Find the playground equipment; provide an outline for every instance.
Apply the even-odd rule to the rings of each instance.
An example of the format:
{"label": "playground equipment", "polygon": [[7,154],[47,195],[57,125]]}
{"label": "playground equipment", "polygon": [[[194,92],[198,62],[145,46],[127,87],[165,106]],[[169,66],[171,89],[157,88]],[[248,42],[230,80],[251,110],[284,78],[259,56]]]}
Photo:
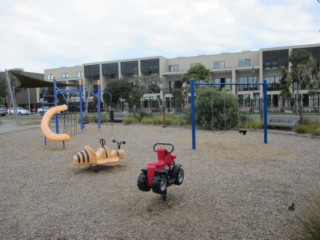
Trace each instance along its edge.
{"label": "playground equipment", "polygon": [[121,149],[121,144],[126,144],[126,141],[119,141],[113,140],[113,142],[117,144],[117,150],[112,150],[108,147],[105,147],[105,139],[100,139],[100,141],[101,147],[95,152],[91,147],[87,146],[83,147],[85,148],[73,156],[72,161],[73,165],[88,165],[92,166],[99,165],[107,165],[116,163],[125,158],[125,153],[123,149]]}
{"label": "playground equipment", "polygon": [[60,106],[53,107],[48,110],[44,115],[41,122],[41,129],[42,133],[45,137],[45,146],[46,144],[46,139],[48,139],[55,142],[63,142],[64,147],[65,146],[64,143],[65,141],[69,141],[70,140],[70,136],[67,134],[59,134],[59,132],[55,133],[51,130],[49,126],[51,118],[55,115],[62,111],[64,111],[68,109],[67,105],[58,105]]}
{"label": "playground equipment", "polygon": [[[181,185],[184,179],[184,172],[181,164],[175,163],[176,155],[171,153],[174,151],[174,146],[169,143],[156,143],[153,147],[154,152],[157,152],[158,161],[150,163],[148,163],[147,169],[142,169],[137,182],[138,188],[142,191],[148,191],[152,188],[153,192],[161,195],[161,200],[166,200],[167,192],[167,187],[173,184],[177,185]],[[159,146],[170,146],[172,150],[168,151],[165,147],[157,147]]]}
{"label": "playground equipment", "polygon": [[[192,149],[195,150],[196,148],[196,120],[195,113],[196,115],[195,104],[195,86],[201,86],[218,85],[218,86],[223,84],[213,83],[195,82],[195,80],[191,78],[190,82],[191,102],[191,111],[192,141]],[[263,83],[249,83],[252,85],[263,86],[263,100],[264,98],[263,105],[263,112],[264,132],[264,144],[268,144],[268,138],[267,117],[267,81],[263,79]],[[246,85],[248,84],[236,83],[225,83],[222,85]]]}

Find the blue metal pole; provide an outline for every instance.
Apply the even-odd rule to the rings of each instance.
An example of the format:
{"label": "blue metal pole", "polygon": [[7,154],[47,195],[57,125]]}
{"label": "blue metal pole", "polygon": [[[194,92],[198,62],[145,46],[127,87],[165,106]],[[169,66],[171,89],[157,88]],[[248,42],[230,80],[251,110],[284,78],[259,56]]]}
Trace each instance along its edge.
{"label": "blue metal pole", "polygon": [[81,80],[79,80],[79,95],[80,111],[80,124],[81,132],[84,128],[83,115],[83,101],[82,103],[83,95],[83,85]]}
{"label": "blue metal pole", "polygon": [[192,131],[192,149],[195,150],[196,148],[196,134],[195,117],[195,99],[194,92],[195,90],[194,79],[192,79],[190,80],[191,90],[191,115]]}
{"label": "blue metal pole", "polygon": [[[58,97],[57,97],[58,95],[57,82],[55,78],[53,79],[54,95],[54,106],[57,106],[58,104]],[[59,134],[59,118],[58,114],[55,114],[55,119],[56,129],[56,133]]]}
{"label": "blue metal pole", "polygon": [[267,81],[265,80],[263,80],[263,113],[264,121],[263,119],[264,123],[264,143],[267,144],[268,142],[268,135],[267,118]]}

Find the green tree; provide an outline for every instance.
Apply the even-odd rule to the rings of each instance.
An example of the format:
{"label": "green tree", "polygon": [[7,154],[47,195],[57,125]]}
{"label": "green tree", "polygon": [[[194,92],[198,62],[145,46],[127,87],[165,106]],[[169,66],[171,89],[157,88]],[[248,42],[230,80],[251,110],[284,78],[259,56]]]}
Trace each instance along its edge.
{"label": "green tree", "polygon": [[186,73],[181,76],[181,80],[183,84],[182,90],[182,94],[186,103],[188,100],[188,92],[190,80],[192,78],[197,81],[203,81],[207,82],[210,78],[210,70],[206,69],[206,67],[202,64],[196,64],[196,65],[190,68]]}
{"label": "green tree", "polygon": [[182,89],[179,89],[177,88],[173,90],[172,94],[174,103],[175,103],[175,108],[182,109],[183,109],[184,98],[183,96]]}
{"label": "green tree", "polygon": [[126,79],[120,79],[118,80],[109,82],[106,89],[105,90],[112,94],[112,99],[110,99],[110,96],[106,93],[103,94],[103,98],[104,102],[108,103],[114,106],[115,106],[120,103],[120,99],[125,99],[123,100],[128,101],[130,92],[132,88],[132,84]]}
{"label": "green tree", "polygon": [[206,69],[206,67],[202,64],[196,64],[196,65],[190,68],[186,73],[182,75],[181,79],[183,83],[185,82],[189,83],[189,80],[192,78],[196,80],[207,81],[209,80],[210,76],[210,70]]}
{"label": "green tree", "polygon": [[[293,51],[289,57],[289,62],[292,64],[290,69],[283,67],[283,76],[280,82],[281,87],[281,91],[280,95],[286,99],[292,98],[291,99],[294,104],[294,110],[296,113],[298,110],[302,118],[302,98],[300,95],[300,89],[308,89],[311,95],[318,86],[319,81],[317,78],[317,69],[318,63],[307,50],[297,50]],[[289,91],[291,86],[291,92]]]}
{"label": "green tree", "polygon": [[129,105],[131,105],[140,106],[141,102],[141,99],[143,95],[143,91],[141,91],[141,89],[139,85],[135,84],[132,88],[129,94],[129,98],[128,101]]}
{"label": "green tree", "polygon": [[[160,86],[162,81],[158,75],[151,75],[149,76],[144,76],[137,78],[134,85],[140,90],[142,94],[141,96],[146,93],[160,94],[161,92]],[[157,101],[160,109],[162,109],[163,105],[163,102],[160,101],[160,98],[156,98]]]}
{"label": "green tree", "polygon": [[197,111],[196,118],[196,124],[206,129],[217,129],[219,130],[232,128],[236,126],[238,122],[237,104],[236,97],[231,93],[224,91],[219,91],[215,89],[206,88],[202,88],[197,90],[196,95],[197,93],[196,110]]}

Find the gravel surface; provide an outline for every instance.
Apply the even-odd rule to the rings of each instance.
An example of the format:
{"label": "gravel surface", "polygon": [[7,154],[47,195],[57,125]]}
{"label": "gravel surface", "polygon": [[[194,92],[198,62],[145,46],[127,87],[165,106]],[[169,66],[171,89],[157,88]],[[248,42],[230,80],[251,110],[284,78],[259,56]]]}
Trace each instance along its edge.
{"label": "gravel surface", "polygon": [[[269,144],[263,144],[263,133],[259,131],[249,131],[246,136],[234,131],[223,132],[197,131],[197,150],[191,150],[191,132],[190,128],[133,125],[125,126],[121,124],[104,124],[99,131],[96,124],[89,124],[83,132],[74,134],[64,150],[62,143],[50,142],[45,147],[40,129],[36,128],[0,134],[1,155],[0,160],[0,239],[7,239],[290,239],[294,238],[303,239],[299,232],[297,217],[301,215],[310,204],[311,199],[310,194],[320,188],[320,139],[316,139],[288,134],[269,133]],[[176,161],[182,164],[185,172],[185,180],[181,186],[169,186],[167,201],[162,201],[159,195],[152,192],[141,192],[137,187],[137,180],[141,168],[146,168],[148,162],[156,161],[157,157],[152,148],[156,142],[168,142],[174,144],[177,157]],[[126,153],[126,158],[117,164],[94,169],[72,166],[71,157],[86,145],[95,149],[99,147],[99,138],[105,138],[108,146],[115,150],[115,144],[111,142],[114,138],[128,141],[123,147]],[[288,206],[295,202],[295,211],[289,211]]]}

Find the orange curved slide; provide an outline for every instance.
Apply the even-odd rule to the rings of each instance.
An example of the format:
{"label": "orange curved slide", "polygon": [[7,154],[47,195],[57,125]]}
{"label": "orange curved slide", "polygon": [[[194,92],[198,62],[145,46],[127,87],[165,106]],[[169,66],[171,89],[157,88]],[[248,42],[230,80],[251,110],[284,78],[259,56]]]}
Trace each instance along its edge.
{"label": "orange curved slide", "polygon": [[68,106],[66,105],[58,105],[60,106],[53,107],[48,110],[44,115],[41,122],[41,130],[44,136],[48,139],[52,141],[59,142],[69,141],[70,140],[70,136],[67,134],[58,134],[53,132],[49,127],[50,121],[53,116],[61,111],[64,111],[68,109]]}

